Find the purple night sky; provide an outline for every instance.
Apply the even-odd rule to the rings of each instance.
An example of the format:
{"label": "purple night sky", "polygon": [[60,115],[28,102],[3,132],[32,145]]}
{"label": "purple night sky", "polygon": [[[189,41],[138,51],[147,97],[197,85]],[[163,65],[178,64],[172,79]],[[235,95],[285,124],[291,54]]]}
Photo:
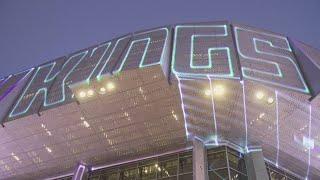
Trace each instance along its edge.
{"label": "purple night sky", "polygon": [[185,22],[194,22],[224,20],[246,24],[284,34],[320,49],[320,10],[320,0],[301,1],[295,0],[265,0],[258,2],[258,0],[198,0],[194,1],[182,0],[126,0],[86,0],[53,0],[49,1],[37,0],[20,1],[16,0],[0,0],[0,49],[1,54],[0,77],[29,68],[53,59],[130,32],[170,24]]}

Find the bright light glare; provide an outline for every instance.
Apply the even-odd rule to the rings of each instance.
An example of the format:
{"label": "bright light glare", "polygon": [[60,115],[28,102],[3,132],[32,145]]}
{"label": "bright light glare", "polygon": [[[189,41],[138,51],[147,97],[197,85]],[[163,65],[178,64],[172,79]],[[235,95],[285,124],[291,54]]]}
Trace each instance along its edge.
{"label": "bright light glare", "polygon": [[265,113],[260,113],[259,116],[260,119],[264,117],[265,115]]}
{"label": "bright light glare", "polygon": [[264,94],[262,91],[258,91],[256,94],[256,98],[259,100],[263,99],[265,95]]}
{"label": "bright light glare", "polygon": [[222,96],[225,92],[225,90],[223,86],[221,85],[216,85],[213,89],[213,94],[217,96]]}
{"label": "bright light glare", "polygon": [[90,125],[87,121],[83,121],[84,126],[87,128],[91,127],[90,126]]}
{"label": "bright light glare", "polygon": [[114,83],[110,82],[109,83],[108,82],[106,86],[109,91],[113,90],[115,87]]}
{"label": "bright light glare", "polygon": [[106,88],[102,87],[100,89],[100,94],[105,94],[106,90]]}
{"label": "bright light glare", "polygon": [[314,139],[311,139],[307,137],[303,136],[303,146],[307,149],[314,149]]}
{"label": "bright light glare", "polygon": [[271,97],[270,96],[267,100],[268,104],[272,104],[274,101],[275,100]]}
{"label": "bright light glare", "polygon": [[90,97],[94,95],[94,91],[91,89],[90,88],[87,92],[88,97]]}
{"label": "bright light glare", "polygon": [[211,96],[212,92],[210,89],[206,89],[204,92],[206,96]]}
{"label": "bright light glare", "polygon": [[48,152],[51,153],[52,152],[51,148],[50,148],[46,146],[47,147],[45,147]]}
{"label": "bright light glare", "polygon": [[86,93],[83,91],[82,91],[79,93],[79,97],[82,98],[86,97]]}

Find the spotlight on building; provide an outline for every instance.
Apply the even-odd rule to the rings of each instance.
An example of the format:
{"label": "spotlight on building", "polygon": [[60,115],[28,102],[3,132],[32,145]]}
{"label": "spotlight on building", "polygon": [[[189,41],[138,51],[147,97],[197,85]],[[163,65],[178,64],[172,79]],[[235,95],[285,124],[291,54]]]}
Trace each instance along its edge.
{"label": "spotlight on building", "polygon": [[115,89],[115,87],[114,83],[110,82],[109,81],[106,85],[106,87],[108,91],[113,91],[111,90]]}
{"label": "spotlight on building", "polygon": [[85,98],[86,96],[86,92],[84,91],[80,91],[78,95],[80,98]]}
{"label": "spotlight on building", "polygon": [[274,102],[274,98],[273,97],[269,97],[267,100],[268,104],[272,104]]}
{"label": "spotlight on building", "polygon": [[220,96],[224,95],[225,91],[225,90],[224,86],[220,85],[216,85],[213,89],[213,94],[216,96]]}
{"label": "spotlight on building", "polygon": [[90,97],[92,97],[94,94],[94,90],[90,89],[87,91],[87,96]]}
{"label": "spotlight on building", "polygon": [[258,100],[262,100],[264,97],[265,96],[263,92],[261,91],[259,91],[256,93],[256,97]]}
{"label": "spotlight on building", "polygon": [[48,151],[46,152],[52,153],[52,149],[47,146],[45,146],[45,149]]}
{"label": "spotlight on building", "polygon": [[105,94],[106,92],[106,88],[105,87],[101,87],[99,90],[100,95],[101,94]]}

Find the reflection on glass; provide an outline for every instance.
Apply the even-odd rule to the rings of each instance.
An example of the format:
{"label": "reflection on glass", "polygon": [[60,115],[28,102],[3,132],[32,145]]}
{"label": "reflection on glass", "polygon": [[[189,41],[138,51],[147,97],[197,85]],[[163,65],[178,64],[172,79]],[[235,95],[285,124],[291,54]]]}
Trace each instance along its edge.
{"label": "reflection on glass", "polygon": [[120,179],[123,180],[133,180],[137,179],[138,176],[139,178],[138,173],[138,169],[136,168],[129,168],[131,169],[127,168],[129,169],[124,168],[120,173]]}
{"label": "reflection on glass", "polygon": [[158,172],[158,178],[168,177],[171,176],[175,176],[177,174],[178,160],[176,159],[174,160],[167,161],[165,162],[161,162],[160,165],[160,170],[161,170],[159,174]]}
{"label": "reflection on glass", "polygon": [[179,161],[179,173],[182,174],[180,173],[185,173],[192,172],[193,165],[192,164],[192,156],[191,154],[189,155],[184,155],[180,156]]}
{"label": "reflection on glass", "polygon": [[228,172],[227,168],[224,169],[214,170],[208,172],[209,174],[208,173],[209,177],[209,180],[224,180],[228,179]]}
{"label": "reflection on glass", "polygon": [[247,176],[241,173],[231,169],[230,172],[230,176],[231,180],[247,180],[248,179]]}
{"label": "reflection on glass", "polygon": [[277,171],[270,170],[270,174],[269,172],[270,176],[270,179],[273,180],[284,180],[287,178],[285,176],[281,174],[276,172]]}
{"label": "reflection on glass", "polygon": [[229,164],[230,168],[234,168],[233,169],[243,173],[246,174],[246,168],[245,164],[244,159],[237,156],[231,153],[229,153],[229,148],[228,151],[228,156]]}
{"label": "reflection on glass", "polygon": [[223,152],[220,152],[208,154],[207,160],[208,162],[208,168],[209,170],[213,170],[215,169],[227,167],[227,164],[226,155],[225,151],[221,151]]}
{"label": "reflection on glass", "polygon": [[145,166],[139,167],[140,176],[141,180],[145,180],[156,179],[156,169],[155,164],[150,164]]}
{"label": "reflection on glass", "polygon": [[269,177],[270,180],[296,180],[300,179],[296,177],[291,174],[290,174],[287,172],[281,170],[274,166],[270,164],[266,163],[266,165]]}
{"label": "reflection on glass", "polygon": [[179,180],[192,180],[192,167],[193,169],[192,160],[192,150],[187,152],[183,152],[159,157],[140,161],[128,164],[126,164],[109,168],[102,169],[90,172],[89,180]]}

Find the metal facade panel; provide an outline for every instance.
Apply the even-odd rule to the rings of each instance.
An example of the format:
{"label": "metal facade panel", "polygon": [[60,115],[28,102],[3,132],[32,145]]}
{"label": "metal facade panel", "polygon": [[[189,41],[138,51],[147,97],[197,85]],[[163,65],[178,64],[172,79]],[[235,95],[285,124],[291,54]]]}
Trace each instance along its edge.
{"label": "metal facade panel", "polygon": [[293,48],[302,72],[303,72],[304,76],[306,79],[312,93],[313,97],[317,96],[320,92],[320,83],[319,79],[315,78],[320,76],[320,51],[301,42],[293,40],[289,41],[291,42]]}
{"label": "metal facade panel", "polygon": [[15,103],[10,113],[9,112],[8,120],[11,120],[26,116],[33,114],[37,114],[40,108],[43,104],[47,102],[48,91],[54,82],[55,78],[59,73],[65,61],[65,56],[52,62],[37,67],[31,79],[25,88],[19,99]]}
{"label": "metal facade panel", "polygon": [[207,79],[207,76],[222,78],[239,78],[240,77],[238,61],[236,57],[235,49],[232,37],[230,25],[226,22],[214,22],[212,23],[184,24],[175,26],[173,50],[172,55],[172,73],[184,77],[198,77]]}
{"label": "metal facade panel", "polygon": [[[122,71],[137,68],[141,68],[150,66],[154,65],[169,64],[162,61],[168,61],[168,58],[164,56],[168,56],[167,50],[170,42],[170,34],[171,30],[170,27],[161,27],[155,29],[138,32],[134,33],[131,40],[122,55],[117,64],[114,68],[113,71],[114,74],[118,73]],[[164,71],[165,72],[169,71],[166,68]]]}
{"label": "metal facade panel", "polygon": [[263,83],[301,92],[309,94],[309,89],[306,84],[295,58],[289,43],[287,37],[266,31],[236,24],[233,25],[237,50],[240,60],[242,72],[244,79],[248,79]]}
{"label": "metal facade panel", "polygon": [[129,43],[132,38],[132,36],[131,34],[127,34],[112,41],[113,47],[111,53],[111,54],[108,58],[107,62],[100,70],[99,74],[97,75],[98,79],[100,79],[107,75],[111,75],[115,66],[119,63],[119,60],[127,48]]}
{"label": "metal facade panel", "polygon": [[33,72],[33,68],[13,75],[11,75],[3,79],[0,83],[0,120],[1,124],[5,120],[7,115],[14,104],[17,98],[18,98]]}
{"label": "metal facade panel", "polygon": [[51,108],[72,102],[74,101],[73,94],[69,87],[75,84],[82,82],[89,84],[91,80],[96,80],[99,74],[102,69],[108,62],[110,54],[112,51],[113,46],[112,42],[106,42],[94,47],[89,48],[76,53],[69,56],[69,58],[64,65],[61,71],[50,89],[48,96],[48,103],[51,105],[46,106],[42,106],[40,111],[44,111]]}
{"label": "metal facade panel", "polygon": [[[4,172],[2,177],[21,177],[25,175],[31,179],[38,178],[43,178],[66,172],[73,169],[80,159],[90,164],[95,165],[125,161],[129,159],[169,151],[186,146],[186,141],[182,111],[180,107],[179,92],[175,86],[170,86],[164,74],[160,65],[147,67],[142,69],[132,69],[115,76],[104,77],[101,81],[92,82],[92,88],[99,88],[101,84],[112,81],[115,85],[115,89],[105,94],[97,93],[86,101],[80,101],[81,104],[71,103],[48,110],[40,116],[33,115],[20,118],[18,123],[14,121],[7,123],[5,129],[0,129],[0,133],[5,139],[1,138],[0,160],[5,160],[2,169],[0,163],[0,172]],[[25,129],[22,131],[14,131],[14,129]],[[14,158],[19,157],[19,161]]]}

